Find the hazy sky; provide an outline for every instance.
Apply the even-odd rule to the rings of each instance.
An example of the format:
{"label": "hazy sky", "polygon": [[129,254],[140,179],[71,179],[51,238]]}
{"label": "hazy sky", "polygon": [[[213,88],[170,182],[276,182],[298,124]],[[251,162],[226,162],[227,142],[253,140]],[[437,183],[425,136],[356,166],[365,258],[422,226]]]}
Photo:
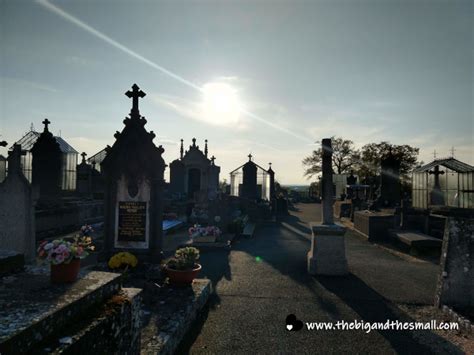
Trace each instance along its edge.
{"label": "hazy sky", "polygon": [[[92,155],[114,141],[113,133],[123,128],[123,120],[130,110],[131,102],[124,94],[135,82],[148,94],[140,103],[140,111],[148,120],[147,128],[158,134],[155,143],[165,147],[164,157],[168,164],[179,155],[179,140],[183,137],[188,146],[194,136],[202,147],[208,138],[210,153],[221,167],[221,179],[229,178],[228,173],[247,160],[250,151],[257,163],[266,167],[271,160],[279,181],[285,184],[305,183],[301,160],[316,147],[310,143],[335,135],[354,140],[357,146],[387,140],[394,144],[410,144],[421,148],[420,158],[426,162],[433,159],[433,150],[446,157],[453,145],[457,159],[473,164],[473,7],[471,1],[383,1],[330,0],[324,1],[41,1],[0,0],[1,51],[0,138],[12,143],[29,130],[31,122],[38,129],[42,129],[41,121],[46,117],[52,121],[51,130],[62,135],[75,149]],[[0,154],[6,155],[6,150],[0,147]]]}

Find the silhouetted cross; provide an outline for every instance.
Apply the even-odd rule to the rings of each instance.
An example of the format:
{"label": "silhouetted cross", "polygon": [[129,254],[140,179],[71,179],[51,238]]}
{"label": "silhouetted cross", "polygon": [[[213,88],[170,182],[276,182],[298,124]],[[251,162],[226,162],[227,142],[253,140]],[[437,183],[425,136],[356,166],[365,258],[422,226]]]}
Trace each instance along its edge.
{"label": "silhouetted cross", "polygon": [[45,119],[42,123],[43,123],[45,127],[45,131],[48,131],[48,126],[51,122],[46,118]]}
{"label": "silhouetted cross", "polygon": [[192,139],[193,145],[194,146],[196,146],[196,138],[194,138]]}
{"label": "silhouetted cross", "polygon": [[0,141],[0,146],[5,147],[9,144],[5,141]]}
{"label": "silhouetted cross", "polygon": [[132,91],[130,91],[130,90],[125,93],[126,96],[133,99],[132,104],[132,111],[134,112],[138,112],[138,108],[139,104],[137,99],[142,98],[147,95],[135,84],[132,87]]}
{"label": "silhouetted cross", "polygon": [[249,161],[251,161],[252,158],[252,154],[249,154],[248,157],[249,157]]}
{"label": "silhouetted cross", "polygon": [[82,162],[85,162],[86,159],[85,159],[87,155],[84,151],[81,155],[82,157]]}
{"label": "silhouetted cross", "polygon": [[214,162],[216,158],[214,157],[216,156],[213,156],[211,157],[212,165],[214,165]]}

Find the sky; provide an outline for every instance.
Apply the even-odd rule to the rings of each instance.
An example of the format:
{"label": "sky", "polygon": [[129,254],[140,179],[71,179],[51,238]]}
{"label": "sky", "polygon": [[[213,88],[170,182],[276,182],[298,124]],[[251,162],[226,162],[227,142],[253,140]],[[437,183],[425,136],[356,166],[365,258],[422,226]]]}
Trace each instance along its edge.
{"label": "sky", "polygon": [[[438,157],[448,157],[453,146],[455,158],[474,165],[473,100],[473,6],[471,1],[368,0],[280,1],[136,1],[110,0],[52,1],[0,0],[0,139],[13,143],[29,131],[32,123],[36,130],[42,130],[42,120],[47,117],[51,122],[50,131],[61,136],[79,152],[84,151],[90,156],[114,142],[114,133],[123,129],[123,120],[130,111],[132,101],[123,94],[135,83],[147,94],[140,102],[140,112],[148,121],[146,128],[156,133],[155,144],[165,147],[164,159],[168,164],[179,156],[179,142],[182,137],[187,148],[194,136],[200,146],[208,139],[210,153],[221,167],[221,180],[228,179],[230,171],[244,163],[251,152],[257,164],[266,168],[271,161],[278,181],[284,184],[308,184],[301,161],[320,145],[320,140],[334,135],[353,140],[357,147],[374,142],[388,141],[393,144],[409,144],[420,148],[420,161],[431,162],[435,149]],[[6,155],[6,148],[0,148],[0,154]]]}

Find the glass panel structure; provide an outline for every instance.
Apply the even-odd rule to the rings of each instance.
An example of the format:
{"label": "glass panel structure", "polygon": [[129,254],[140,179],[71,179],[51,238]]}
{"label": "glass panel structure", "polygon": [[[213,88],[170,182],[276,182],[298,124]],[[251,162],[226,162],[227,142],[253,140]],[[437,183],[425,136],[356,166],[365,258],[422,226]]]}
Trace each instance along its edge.
{"label": "glass panel structure", "polygon": [[423,208],[428,208],[430,204],[430,195],[435,185],[435,167],[438,167],[440,173],[438,176],[439,186],[444,198],[445,205],[454,207],[465,208],[474,208],[474,167],[459,161],[453,158],[436,160],[431,163],[414,170],[412,176],[412,202],[414,207]]}
{"label": "glass panel structure", "polygon": [[[260,199],[270,201],[270,176],[267,170],[258,165],[254,163],[257,169],[257,198]],[[238,168],[234,170],[230,173],[230,194],[233,196],[242,196],[243,170],[244,164]]]}
{"label": "glass panel structure", "polygon": [[[59,145],[62,153],[62,157],[61,178],[62,190],[76,190],[76,171],[78,156],[78,152],[63,139],[60,137],[55,137],[55,138]],[[34,144],[40,135],[40,133],[35,131],[31,131],[14,144],[21,144],[22,150],[26,151],[26,155],[21,157],[21,161],[23,173],[30,183],[32,182],[32,155],[31,150]]]}

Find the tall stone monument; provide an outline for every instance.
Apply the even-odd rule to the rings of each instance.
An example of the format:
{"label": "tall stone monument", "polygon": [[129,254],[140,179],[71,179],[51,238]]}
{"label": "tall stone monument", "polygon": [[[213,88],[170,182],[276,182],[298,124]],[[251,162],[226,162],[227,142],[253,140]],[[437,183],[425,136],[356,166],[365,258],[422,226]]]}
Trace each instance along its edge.
{"label": "tall stone monument", "polygon": [[322,140],[322,223],[311,223],[312,233],[312,237],[311,248],[307,256],[308,268],[308,272],[313,275],[319,275],[340,276],[348,274],[347,260],[345,253],[345,241],[344,237],[346,228],[341,225],[334,223],[333,209],[334,199],[333,194],[332,171],[332,149],[331,138]]}
{"label": "tall stone monument", "polygon": [[61,181],[62,153],[59,144],[49,130],[49,124],[51,123],[47,118],[42,122],[44,125],[44,130],[40,135],[31,150],[32,156],[32,184],[35,189],[38,189],[39,195],[39,202],[53,201],[59,198],[61,190]]}
{"label": "tall stone monument", "polygon": [[162,157],[164,150],[161,146],[157,147],[153,142],[155,134],[145,129],[146,119],[139,114],[138,99],[146,96],[135,83],[130,91],[126,92],[126,96],[133,99],[133,105],[129,116],[124,121],[125,126],[122,131],[115,134],[116,140],[112,147],[107,147],[107,154],[101,165],[105,180],[105,235],[104,256],[108,257],[115,252],[127,250],[133,253],[143,260],[157,262],[161,261],[163,193],[165,163]]}
{"label": "tall stone monument", "polygon": [[35,256],[35,226],[34,199],[31,185],[23,174],[21,166],[21,155],[26,154],[21,149],[21,145],[14,145],[13,150],[9,152],[8,162],[9,172],[4,182],[0,184],[0,249],[14,251],[24,255],[26,261],[30,262],[34,260]]}
{"label": "tall stone monument", "polygon": [[400,206],[401,196],[400,173],[400,159],[390,149],[389,153],[381,162],[381,181],[380,190],[381,190],[379,199],[382,206],[387,207]]}
{"label": "tall stone monument", "polygon": [[243,167],[243,173],[242,192],[241,196],[245,198],[252,199],[257,199],[257,168],[256,164],[252,160],[252,154],[248,154],[249,160]]}

